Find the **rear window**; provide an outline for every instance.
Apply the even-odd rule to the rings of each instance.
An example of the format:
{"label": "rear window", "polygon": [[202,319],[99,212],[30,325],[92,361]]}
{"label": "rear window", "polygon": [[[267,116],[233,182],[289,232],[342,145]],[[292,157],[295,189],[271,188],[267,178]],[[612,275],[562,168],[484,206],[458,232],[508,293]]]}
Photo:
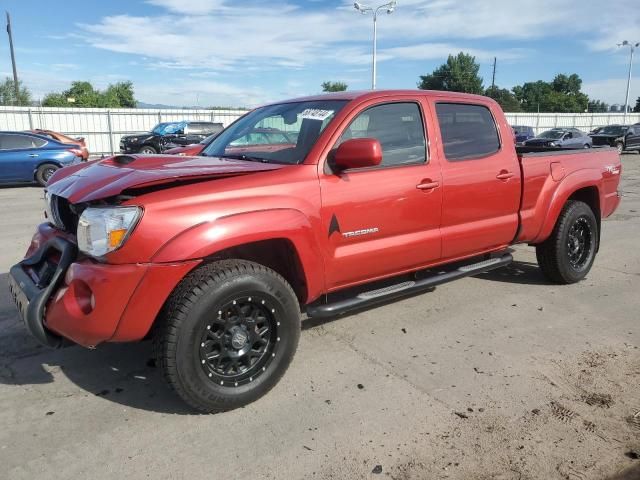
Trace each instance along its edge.
{"label": "rear window", "polygon": [[500,140],[494,119],[489,109],[480,105],[476,105],[452,103],[437,103],[436,109],[441,131],[445,156],[448,161],[458,161],[484,157],[496,152],[500,149]]}
{"label": "rear window", "polygon": [[29,149],[42,147],[47,142],[43,139],[26,135],[8,134],[0,135],[0,149],[4,150],[15,149]]}

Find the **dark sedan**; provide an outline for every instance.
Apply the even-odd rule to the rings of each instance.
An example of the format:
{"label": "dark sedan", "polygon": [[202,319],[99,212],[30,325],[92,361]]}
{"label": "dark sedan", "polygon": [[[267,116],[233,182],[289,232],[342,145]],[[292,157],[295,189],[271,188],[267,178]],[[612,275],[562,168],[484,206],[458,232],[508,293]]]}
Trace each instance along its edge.
{"label": "dark sedan", "polygon": [[591,135],[594,146],[608,146],[616,148],[621,155],[624,151],[640,151],[640,125],[625,126],[619,125],[609,125],[601,129],[597,134]]}

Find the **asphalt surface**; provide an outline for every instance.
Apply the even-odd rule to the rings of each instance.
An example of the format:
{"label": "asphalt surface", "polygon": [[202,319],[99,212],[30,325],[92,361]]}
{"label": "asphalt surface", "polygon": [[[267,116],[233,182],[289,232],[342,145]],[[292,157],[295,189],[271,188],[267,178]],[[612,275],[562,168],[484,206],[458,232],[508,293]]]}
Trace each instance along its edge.
{"label": "asphalt surface", "polygon": [[245,408],[217,415],[197,415],[187,409],[165,384],[151,361],[150,343],[107,345],[91,351],[76,347],[55,351],[39,347],[27,334],[8,295],[5,272],[23,255],[36,224],[42,219],[42,190],[36,187],[0,188],[0,465],[0,479],[45,478],[245,478],[546,479],[640,478],[640,200],[640,155],[623,156],[623,202],[614,216],[603,224],[602,245],[593,270],[585,281],[571,287],[549,285],[536,267],[533,248],[518,246],[513,266],[439,287],[433,291],[320,325],[305,321],[297,356],[281,383],[267,396]]}

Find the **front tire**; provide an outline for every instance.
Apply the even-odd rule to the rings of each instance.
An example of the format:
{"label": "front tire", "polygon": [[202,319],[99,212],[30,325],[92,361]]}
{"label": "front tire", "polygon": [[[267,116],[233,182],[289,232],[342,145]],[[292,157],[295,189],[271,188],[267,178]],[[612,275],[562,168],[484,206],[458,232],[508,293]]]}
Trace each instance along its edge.
{"label": "front tire", "polygon": [[589,272],[593,264],[597,248],[598,236],[598,225],[594,212],[585,202],[569,200],[565,205],[557,221],[551,236],[544,242],[536,247],[536,255],[539,266],[546,277],[553,282],[561,284],[568,284],[575,283],[583,279]]}
{"label": "front tire", "polygon": [[146,145],[148,146],[143,146],[139,151],[140,154],[149,155],[157,154],[158,153],[156,149],[154,147],[150,146]]}
{"label": "front tire", "polygon": [[271,269],[256,263],[240,260],[224,260],[202,266],[187,276],[174,291],[164,308],[155,336],[156,356],[168,382],[185,402],[200,412],[211,413],[234,409],[255,401],[273,388],[288,368],[296,350],[300,333],[300,309],[295,293],[285,279]]}
{"label": "front tire", "polygon": [[624,150],[624,146],[622,143],[618,142],[617,144],[616,142],[615,148],[617,149],[617,153],[620,155],[622,155]]}

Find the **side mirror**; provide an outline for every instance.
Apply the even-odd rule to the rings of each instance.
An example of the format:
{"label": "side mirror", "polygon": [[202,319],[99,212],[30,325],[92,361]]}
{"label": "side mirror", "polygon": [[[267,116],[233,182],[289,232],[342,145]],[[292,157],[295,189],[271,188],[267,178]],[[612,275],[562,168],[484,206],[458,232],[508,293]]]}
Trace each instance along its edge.
{"label": "side mirror", "polygon": [[368,138],[348,139],[340,145],[334,155],[332,164],[339,170],[343,170],[376,166],[380,164],[382,160],[382,148],[378,139]]}

